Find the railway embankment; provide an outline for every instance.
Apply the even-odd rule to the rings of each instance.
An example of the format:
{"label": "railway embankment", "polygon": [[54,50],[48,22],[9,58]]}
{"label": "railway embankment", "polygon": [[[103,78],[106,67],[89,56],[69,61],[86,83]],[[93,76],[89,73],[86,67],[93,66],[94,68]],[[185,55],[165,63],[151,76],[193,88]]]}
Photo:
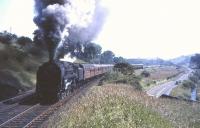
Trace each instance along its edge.
{"label": "railway embankment", "polygon": [[4,44],[0,42],[0,100],[3,100],[8,98],[13,97],[28,90],[33,88],[35,86],[36,78],[36,74],[35,76],[38,66],[45,60],[41,57],[38,57],[32,54],[28,51],[26,51],[14,45],[12,45]]}
{"label": "railway embankment", "polygon": [[199,119],[200,113],[200,107],[199,103],[193,102],[189,102],[181,100],[165,98],[155,98],[147,96],[146,94],[142,92],[137,90],[132,86],[124,84],[105,84],[101,86],[94,86],[85,93],[78,97],[74,97],[69,103],[65,105],[57,112],[44,123],[42,127],[106,127],[117,127],[121,128],[134,127],[153,127],[157,128],[164,127],[198,127],[200,123]]}

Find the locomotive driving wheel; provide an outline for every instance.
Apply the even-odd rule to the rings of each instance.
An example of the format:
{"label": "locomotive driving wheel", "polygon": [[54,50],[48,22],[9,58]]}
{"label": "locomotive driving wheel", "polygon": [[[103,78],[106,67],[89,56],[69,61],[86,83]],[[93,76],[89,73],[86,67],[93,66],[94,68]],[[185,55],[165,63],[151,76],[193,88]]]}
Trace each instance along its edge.
{"label": "locomotive driving wheel", "polygon": [[66,92],[61,92],[59,93],[58,94],[58,98],[62,100],[63,99],[66,97]]}

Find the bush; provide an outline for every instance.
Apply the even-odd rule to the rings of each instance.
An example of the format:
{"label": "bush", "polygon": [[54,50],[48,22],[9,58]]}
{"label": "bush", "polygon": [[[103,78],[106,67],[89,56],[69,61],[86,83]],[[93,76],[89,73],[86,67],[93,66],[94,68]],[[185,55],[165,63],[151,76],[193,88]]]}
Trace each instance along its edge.
{"label": "bush", "polygon": [[141,76],[145,77],[149,77],[150,75],[150,73],[148,71],[144,70],[143,72],[142,70]]}
{"label": "bush", "polygon": [[107,73],[105,76],[105,80],[104,78],[103,82],[112,83],[118,84],[122,83],[124,84],[128,84],[134,87],[139,90],[142,90],[142,85],[141,87],[140,82],[141,78],[134,75],[125,75],[120,72],[110,72],[112,73]]}
{"label": "bush", "polygon": [[132,75],[134,73],[134,69],[133,66],[127,63],[118,63],[114,65],[114,71],[116,71],[120,72],[125,75]]}
{"label": "bush", "polygon": [[195,86],[195,84],[190,80],[184,80],[183,83],[183,87],[186,88],[194,88]]}

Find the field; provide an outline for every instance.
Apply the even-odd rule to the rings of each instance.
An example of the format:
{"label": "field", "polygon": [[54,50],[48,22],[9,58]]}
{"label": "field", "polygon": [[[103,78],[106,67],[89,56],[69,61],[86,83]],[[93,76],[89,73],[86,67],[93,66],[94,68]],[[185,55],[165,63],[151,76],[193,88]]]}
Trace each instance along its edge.
{"label": "field", "polygon": [[109,84],[101,86],[94,86],[81,96],[73,98],[69,103],[64,106],[50,118],[44,123],[42,127],[53,127],[84,128],[90,127],[97,128],[101,127],[120,128],[139,127],[137,128],[148,127],[160,128],[183,127],[187,128],[189,127],[198,128],[200,124],[200,119],[199,121],[200,113],[200,105],[196,103],[190,103],[183,101],[168,99],[156,99],[149,97],[144,93],[136,90],[131,86],[120,84],[119,85],[113,84]]}
{"label": "field", "polygon": [[143,69],[137,70],[136,69],[136,74],[138,75],[142,74],[140,73],[145,70],[150,73],[150,76],[148,77],[143,77],[141,81],[141,85],[142,85],[144,89],[147,89],[151,87],[168,81],[174,78],[180,74],[184,72],[184,69],[175,67],[176,66],[165,66],[161,67],[157,66],[155,67],[151,67]]}

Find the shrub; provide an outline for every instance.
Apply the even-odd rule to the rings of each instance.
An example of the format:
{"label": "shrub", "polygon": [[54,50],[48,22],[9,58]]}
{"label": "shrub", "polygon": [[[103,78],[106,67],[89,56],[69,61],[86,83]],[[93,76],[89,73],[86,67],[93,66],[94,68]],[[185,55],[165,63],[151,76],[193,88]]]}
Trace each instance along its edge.
{"label": "shrub", "polygon": [[149,77],[150,75],[150,73],[148,71],[144,70],[143,72],[142,70],[141,76],[145,77]]}
{"label": "shrub", "polygon": [[130,75],[134,73],[134,69],[133,66],[127,63],[118,63],[114,65],[114,71],[116,71],[120,72],[125,75]]}
{"label": "shrub", "polygon": [[182,83],[184,88],[194,88],[195,86],[195,84],[190,80],[184,80],[183,83]]}
{"label": "shrub", "polygon": [[22,52],[18,52],[20,53],[17,53],[15,57],[16,59],[19,63],[23,63],[24,61],[28,56],[28,55]]}
{"label": "shrub", "polygon": [[122,83],[124,84],[128,84],[134,87],[139,90],[143,89],[142,88],[142,85],[141,87],[140,82],[141,78],[134,75],[125,75],[120,72],[115,72],[117,71],[109,73],[108,72],[105,76],[105,80],[104,78],[103,82],[112,83],[118,84]]}

